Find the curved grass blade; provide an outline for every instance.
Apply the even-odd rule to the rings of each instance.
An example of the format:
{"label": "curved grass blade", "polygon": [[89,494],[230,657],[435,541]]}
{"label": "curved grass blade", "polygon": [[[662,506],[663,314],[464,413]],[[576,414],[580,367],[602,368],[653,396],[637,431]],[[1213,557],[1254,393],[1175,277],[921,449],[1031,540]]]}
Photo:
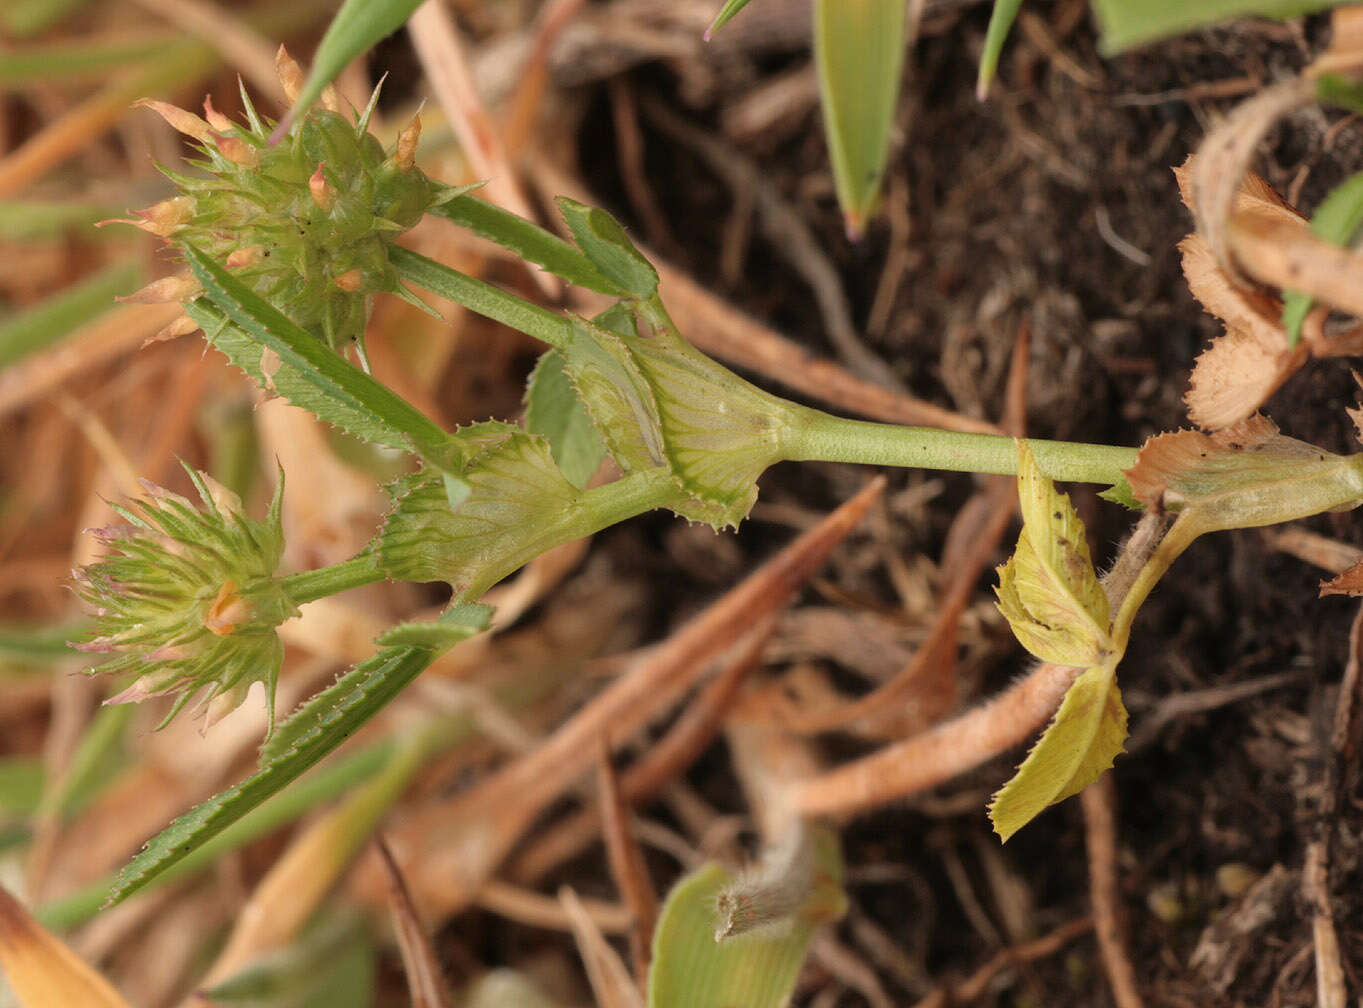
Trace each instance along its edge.
{"label": "curved grass blade", "polygon": [[749,0],[728,0],[705,31],[703,37],[706,42],[710,41],[714,34],[743,9],[748,4]]}
{"label": "curved grass blade", "polygon": [[854,240],[860,237],[877,201],[888,155],[891,129],[899,91],[906,27],[904,0],[815,0],[814,40],[825,128],[839,201],[844,214],[848,235]]}
{"label": "curved grass blade", "polygon": [[227,272],[223,267],[193,245],[184,245],[184,255],[209,300],[236,326],[279,356],[280,360],[322,393],[321,408],[311,407],[321,419],[331,421],[325,403],[333,402],[344,408],[347,420],[357,414],[368,415],[405,440],[409,449],[442,473],[457,478],[465,461],[464,451],[457,440],[390,389],[342,359]]}
{"label": "curved grass blade", "polygon": [[471,195],[461,194],[430,211],[512,251],[527,261],[537,265],[571,284],[614,297],[624,297],[626,292],[600,272],[581,251],[559,237],[518,215]]}
{"label": "curved grass blade", "polygon": [[999,59],[1005,42],[1020,9],[1022,0],[994,0],[993,6],[979,66],[976,94],[978,100],[983,101],[987,98],[990,86],[995,75]]}
{"label": "curved grass blade", "polygon": [[[1363,233],[1363,171],[1347,179],[1328,194],[1311,218],[1311,230],[1325,240],[1341,246],[1353,245]],[[1289,346],[1295,346],[1300,336],[1301,327],[1314,302],[1307,294],[1297,291],[1284,291],[1282,320],[1288,334]]]}
{"label": "curved grass blade", "polygon": [[285,134],[297,113],[310,107],[321,94],[323,90],[352,60],[401,27],[423,0],[345,0],[333,19],[314,55],[312,68],[297,99],[272,136],[272,141]]}

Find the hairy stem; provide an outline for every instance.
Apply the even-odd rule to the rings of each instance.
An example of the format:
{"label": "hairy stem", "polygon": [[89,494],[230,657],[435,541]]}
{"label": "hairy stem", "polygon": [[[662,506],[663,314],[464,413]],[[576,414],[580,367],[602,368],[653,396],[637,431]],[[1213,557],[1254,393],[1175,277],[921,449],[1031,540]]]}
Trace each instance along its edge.
{"label": "hairy stem", "polygon": [[355,557],[329,566],[290,575],[282,579],[281,588],[295,604],[301,605],[357,587],[384,580],[385,576],[379,566],[377,554],[367,549]]}
{"label": "hairy stem", "polygon": [[[908,427],[841,418],[813,410],[803,410],[801,423],[787,434],[786,458],[795,461],[831,461],[1009,475],[1017,474],[1017,448],[1014,439],[1005,436],[949,431],[925,427]],[[1124,471],[1135,464],[1138,450],[1134,448],[1030,439],[1029,443],[1044,474],[1053,479],[1112,485],[1124,483]]]}

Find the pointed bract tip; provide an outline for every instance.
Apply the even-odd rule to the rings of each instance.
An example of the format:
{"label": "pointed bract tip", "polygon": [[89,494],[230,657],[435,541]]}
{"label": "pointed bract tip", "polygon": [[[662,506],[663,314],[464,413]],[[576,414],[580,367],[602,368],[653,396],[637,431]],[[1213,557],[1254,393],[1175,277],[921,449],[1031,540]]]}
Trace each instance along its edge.
{"label": "pointed bract tip", "polygon": [[175,302],[194,298],[203,292],[197,280],[187,277],[166,277],[152,282],[130,295],[116,298],[120,303],[143,304],[151,304]]}
{"label": "pointed bract tip", "polygon": [[865,236],[865,220],[858,212],[849,211],[844,214],[845,233],[848,241],[858,245]]}
{"label": "pointed bract tip", "polygon": [[224,115],[216,110],[212,102],[211,95],[206,95],[203,104],[205,118],[211,127],[218,132],[227,132],[233,129],[233,123]]}
{"label": "pointed bract tip", "polygon": [[324,172],[325,162],[320,162],[309,180],[308,185],[313,199],[317,206],[325,212],[329,212],[335,204],[337,197],[337,190],[326,182]]}
{"label": "pointed bract tip", "polygon": [[163,342],[193,333],[200,328],[197,322],[186,315],[181,315],[165,326],[152,336],[145,340],[143,346],[159,342]]}
{"label": "pointed bract tip", "polygon": [[304,75],[300,66],[290,55],[282,43],[277,51],[275,59],[276,71],[282,87],[289,102],[296,103],[302,91],[304,80]]}
{"label": "pointed bract tip", "polygon": [[216,145],[219,153],[227,160],[242,167],[252,168],[258,166],[261,160],[259,151],[252,145],[236,136],[225,136],[217,139]]}
{"label": "pointed bract tip", "polygon": [[209,143],[213,136],[211,128],[207,122],[193,113],[168,103],[152,99],[143,98],[136,101],[135,106],[150,108],[162,117],[172,128],[185,135],[190,136],[205,144]]}
{"label": "pointed bract tip", "polygon": [[708,43],[712,40],[713,32],[713,28],[706,28],[702,36],[703,42]]}
{"label": "pointed bract tip", "polygon": [[414,165],[416,152],[422,128],[419,111],[401,132],[398,137],[395,155],[395,161],[398,167],[404,171],[410,170]]}

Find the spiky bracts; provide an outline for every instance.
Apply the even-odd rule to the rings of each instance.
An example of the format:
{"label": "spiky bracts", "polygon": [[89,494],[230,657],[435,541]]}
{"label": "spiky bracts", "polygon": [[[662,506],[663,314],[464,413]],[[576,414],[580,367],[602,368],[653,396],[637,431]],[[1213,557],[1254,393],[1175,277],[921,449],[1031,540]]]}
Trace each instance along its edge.
{"label": "spiky bracts", "polygon": [[[324,95],[323,106],[300,116],[277,144],[269,143],[273,122],[259,115],[243,91],[247,124],[235,124],[205,101],[204,117],[162,102],[142,101],[196,143],[202,156],[190,161],[201,173],[192,176],[161,168],[182,193],[142,211],[132,223],[171,242],[193,244],[227,266],[252,289],[339,353],[355,343],[363,361],[363,339],[371,295],[382,291],[408,297],[388,259],[390,245],[429,210],[457,191],[429,179],[413,164],[420,123],[415,117],[388,152],[367,129],[378,91],[356,123],[342,113],[334,94]],[[185,300],[198,294],[194,281],[159,282],[133,296],[137,300]],[[281,81],[292,98],[303,73],[281,48],[278,62]]]}
{"label": "spiky bracts", "polygon": [[139,674],[137,679],[109,702],[131,702],[162,694],[176,696],[168,721],[194,696],[203,704],[224,693],[233,693],[240,703],[252,681],[263,682],[273,723],[273,695],[284,652],[274,628],[299,611],[274,577],[284,547],[280,515],[282,485],[263,521],[246,518],[237,497],[204,474],[185,467],[203,503],[199,508],[186,498],[146,482],[148,497],[130,508],[114,508],[127,523],[95,530],[108,552],[104,558],[74,573],[76,591],[96,614],[92,635],[71,645],[81,651],[110,656],[92,672]]}

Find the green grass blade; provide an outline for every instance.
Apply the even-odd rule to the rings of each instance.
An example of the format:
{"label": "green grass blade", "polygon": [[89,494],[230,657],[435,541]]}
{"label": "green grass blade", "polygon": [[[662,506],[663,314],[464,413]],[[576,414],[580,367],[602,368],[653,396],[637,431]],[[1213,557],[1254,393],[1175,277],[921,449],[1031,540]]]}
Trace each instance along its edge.
{"label": "green grass blade", "polygon": [[[1354,244],[1363,232],[1363,171],[1348,178],[1328,194],[1311,218],[1311,229],[1319,237],[1336,245],[1345,246]],[[1287,330],[1290,346],[1295,346],[1300,336],[1301,326],[1313,303],[1309,295],[1296,291],[1284,291],[1282,321]]]}
{"label": "green grass blade", "polygon": [[410,283],[455,302],[476,313],[506,325],[555,347],[562,347],[571,334],[571,325],[567,319],[487,283],[469,276],[408,249],[396,247],[390,251],[390,262],[402,278]]}
{"label": "green grass blade", "polygon": [[[120,872],[110,893],[109,903],[119,902],[183,861],[187,856],[304,773],[340,745],[416,678],[435,659],[437,651],[419,646],[382,649],[325,692],[329,708],[322,710],[310,703],[299,710],[280,730],[295,726],[288,734],[293,744],[263,760],[259,769],[246,779],[212,797],[179,818],[154,837]],[[334,695],[343,683],[346,695]]]}
{"label": "green grass blade", "polygon": [[623,297],[625,292],[605,277],[581,251],[557,236],[520,216],[471,195],[460,195],[430,211],[514,252],[522,258],[554,274],[571,284],[615,297]]}
{"label": "green grass blade", "polygon": [[0,54],[0,89],[15,89],[46,81],[60,81],[66,83],[83,80],[144,61],[164,52],[166,47],[173,46],[179,37],[169,32],[148,32],[105,39],[82,39],[79,43],[65,40],[31,44]]}
{"label": "green grass blade", "polygon": [[906,26],[904,0],[815,0],[814,40],[825,128],[839,202],[842,208],[849,237],[859,238],[877,202],[889,152],[890,135],[899,92]]}
{"label": "green grass blade", "polygon": [[311,106],[330,82],[354,59],[402,26],[423,0],[345,0],[330,24],[313,58],[311,71],[296,102],[275,133],[282,137],[295,115]]}
{"label": "green grass blade", "polygon": [[[395,743],[383,740],[319,768],[286,790],[269,799],[192,851],[153,880],[152,885],[161,885],[199,872],[229,853],[293,820],[371,776],[390,759]],[[45,904],[38,909],[37,916],[45,926],[58,931],[75,927],[91,919],[110,898],[117,880],[113,874],[56,901]]]}
{"label": "green grass blade", "polygon": [[[356,415],[370,415],[390,431],[399,433],[407,440],[411,450],[436,469],[457,478],[465,460],[458,441],[396,393],[338,356],[243,284],[203,252],[190,245],[184,245],[184,255],[209,300],[236,326],[279,356],[280,360],[320,392],[319,408],[309,405],[320,418],[342,426]],[[333,402],[345,411],[334,420],[327,408]]]}
{"label": "green grass blade", "polygon": [[81,8],[89,4],[90,0],[8,0],[0,9],[0,24],[9,35],[18,38],[26,38],[37,34],[58,23]]}
{"label": "green grass blade", "polygon": [[1220,21],[1247,16],[1286,18],[1334,6],[1339,0],[1094,0],[1094,8],[1102,29],[1101,52],[1109,55],[1162,38],[1200,28]]}
{"label": "green grass blade", "polygon": [[143,275],[140,263],[126,261],[116,263],[41,303],[0,323],[0,367],[7,367],[29,355],[61,340],[78,327],[113,308],[115,296],[132,293],[140,284]]}
{"label": "green grass blade", "polygon": [[989,89],[996,72],[999,59],[1008,35],[1020,9],[1022,0],[994,0],[991,14],[980,62],[977,81],[977,98],[982,101],[987,97]]}
{"label": "green grass blade", "polygon": [[710,41],[714,34],[726,24],[746,6],[750,0],[727,0],[704,33],[704,41]]}
{"label": "green grass blade", "polygon": [[43,761],[37,756],[16,755],[0,757],[0,823],[11,817],[28,817],[37,809],[43,790],[45,773]]}

